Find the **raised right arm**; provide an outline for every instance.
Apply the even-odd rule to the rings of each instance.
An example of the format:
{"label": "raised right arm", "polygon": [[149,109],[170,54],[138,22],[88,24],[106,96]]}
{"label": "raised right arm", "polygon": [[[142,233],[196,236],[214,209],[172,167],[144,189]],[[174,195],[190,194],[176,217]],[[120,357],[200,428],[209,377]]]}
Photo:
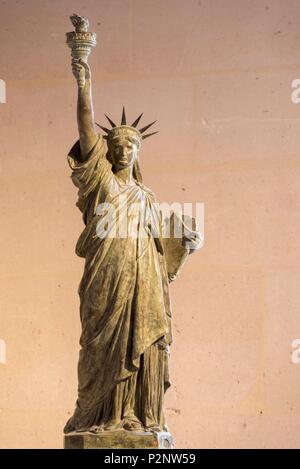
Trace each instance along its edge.
{"label": "raised right arm", "polygon": [[77,115],[77,119],[79,135],[81,154],[82,161],[85,161],[89,152],[94,146],[98,137],[94,121],[94,112],[92,99],[91,80],[91,73],[89,65],[81,60],[72,59],[72,71],[77,81],[78,87]]}

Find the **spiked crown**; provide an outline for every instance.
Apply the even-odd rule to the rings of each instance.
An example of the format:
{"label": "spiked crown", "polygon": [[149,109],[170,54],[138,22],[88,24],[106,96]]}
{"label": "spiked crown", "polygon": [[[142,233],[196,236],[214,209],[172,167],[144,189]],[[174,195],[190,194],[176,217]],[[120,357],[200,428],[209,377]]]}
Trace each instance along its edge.
{"label": "spiked crown", "polygon": [[99,125],[101,124],[96,123],[96,125],[102,129],[106,134],[104,137],[106,140],[111,141],[120,137],[120,136],[129,137],[136,139],[139,143],[143,140],[159,132],[158,131],[146,134],[143,134],[157,121],[154,121],[140,129],[137,129],[137,127],[143,114],[143,113],[139,115],[137,119],[130,125],[127,124],[124,105],[123,107],[121,121],[121,123],[118,127],[105,113],[105,116],[110,124],[112,129]]}

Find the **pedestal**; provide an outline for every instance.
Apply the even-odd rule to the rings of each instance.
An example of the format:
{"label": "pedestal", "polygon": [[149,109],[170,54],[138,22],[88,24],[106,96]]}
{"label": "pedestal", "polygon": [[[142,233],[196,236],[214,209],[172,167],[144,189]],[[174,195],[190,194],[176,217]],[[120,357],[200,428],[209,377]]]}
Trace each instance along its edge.
{"label": "pedestal", "polygon": [[169,449],[173,448],[173,439],[170,433],[166,432],[159,432],[155,433],[149,432],[134,432],[123,430],[118,430],[116,431],[107,431],[95,434],[94,433],[86,432],[79,433],[75,432],[65,435],[64,440],[64,448],[67,449],[150,449],[154,448]]}

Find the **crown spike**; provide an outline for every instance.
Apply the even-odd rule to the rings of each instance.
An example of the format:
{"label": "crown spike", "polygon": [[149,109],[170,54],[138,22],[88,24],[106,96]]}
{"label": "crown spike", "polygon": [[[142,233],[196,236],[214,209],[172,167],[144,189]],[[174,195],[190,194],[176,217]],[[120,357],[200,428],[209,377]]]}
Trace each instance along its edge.
{"label": "crown spike", "polygon": [[104,114],[106,118],[109,122],[111,124],[112,128],[115,128],[116,126],[116,124],[105,114]]}
{"label": "crown spike", "polygon": [[122,116],[121,121],[121,125],[125,125],[127,124],[126,121],[125,109],[123,105]]}
{"label": "crown spike", "polygon": [[143,115],[143,113],[141,113],[139,117],[131,124],[131,127],[136,127],[138,124],[140,120]]}
{"label": "crown spike", "polygon": [[108,134],[110,131],[111,130],[107,128],[102,126],[99,124],[95,122],[97,126],[101,128],[102,130]]}
{"label": "crown spike", "polygon": [[138,130],[140,131],[138,132],[143,133],[155,123],[157,122],[155,121],[153,121],[153,122],[149,124],[141,129]]}
{"label": "crown spike", "polygon": [[142,137],[143,140],[160,132],[158,131],[154,132],[149,134],[147,134],[143,136]]}

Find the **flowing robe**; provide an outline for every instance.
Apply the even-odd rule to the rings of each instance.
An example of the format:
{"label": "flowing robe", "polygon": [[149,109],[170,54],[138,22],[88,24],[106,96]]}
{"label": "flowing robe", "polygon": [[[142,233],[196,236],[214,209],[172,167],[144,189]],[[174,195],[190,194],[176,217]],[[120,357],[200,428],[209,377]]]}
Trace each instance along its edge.
{"label": "flowing robe", "polygon": [[[167,269],[161,241],[161,217],[153,193],[139,182],[125,184],[116,177],[107,158],[103,139],[101,135],[85,161],[81,163],[79,141],[73,146],[67,158],[72,169],[72,180],[79,190],[77,205],[81,211],[86,226],[76,245],[76,254],[85,258],[84,272],[79,288],[82,331],[80,342],[81,347],[78,366],[78,397],[74,414],[65,427],[65,432],[89,429],[94,426],[109,424],[110,421],[118,422],[134,409],[134,413],[144,425],[157,424],[163,426],[162,402],[164,393],[169,385],[168,366],[169,346],[171,342],[171,313]],[[113,207],[115,216],[108,218],[107,212]],[[118,229],[123,230],[126,223],[126,236],[120,236]],[[101,226],[107,230],[99,236]]]}

